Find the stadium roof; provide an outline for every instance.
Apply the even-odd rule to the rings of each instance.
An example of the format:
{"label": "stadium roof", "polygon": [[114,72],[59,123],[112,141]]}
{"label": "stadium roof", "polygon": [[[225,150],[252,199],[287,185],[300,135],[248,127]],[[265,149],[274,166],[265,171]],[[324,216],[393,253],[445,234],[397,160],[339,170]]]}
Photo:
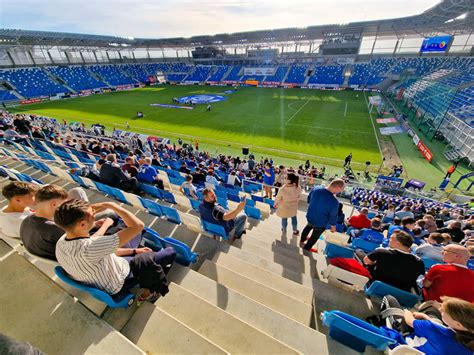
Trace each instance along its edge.
{"label": "stadium roof", "polygon": [[474,28],[474,0],[444,0],[419,15],[393,19],[368,21],[329,25],[311,26],[303,28],[290,28],[223,34],[194,36],[187,38],[166,38],[162,39],[130,38],[86,34],[8,29],[0,29],[0,44],[16,45],[82,46],[107,47],[112,48],[116,47],[183,48],[202,46],[243,45],[253,43],[265,43],[311,41],[325,38],[329,34],[358,34],[364,36],[390,36],[419,35],[426,36],[435,33],[442,33],[455,34],[472,32]]}

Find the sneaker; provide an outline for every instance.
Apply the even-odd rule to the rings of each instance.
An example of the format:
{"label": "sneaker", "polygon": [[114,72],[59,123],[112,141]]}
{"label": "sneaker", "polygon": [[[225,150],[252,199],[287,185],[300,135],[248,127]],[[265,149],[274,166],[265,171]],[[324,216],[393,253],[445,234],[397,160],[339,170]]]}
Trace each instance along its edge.
{"label": "sneaker", "polygon": [[293,235],[295,236],[299,235],[299,231],[297,230],[295,231],[293,231]]}
{"label": "sneaker", "polygon": [[147,297],[145,297],[139,296],[137,300],[137,306],[141,306],[144,302],[148,302],[153,303],[160,297],[160,294],[156,291],[152,293]]}
{"label": "sneaker", "polygon": [[304,248],[305,244],[305,242],[304,241],[300,241],[299,245],[301,247],[299,248]]}

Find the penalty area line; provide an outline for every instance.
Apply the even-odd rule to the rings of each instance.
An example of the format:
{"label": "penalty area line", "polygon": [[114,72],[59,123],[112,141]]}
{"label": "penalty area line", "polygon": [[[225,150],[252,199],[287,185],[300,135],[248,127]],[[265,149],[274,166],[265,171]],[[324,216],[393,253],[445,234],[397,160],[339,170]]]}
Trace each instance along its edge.
{"label": "penalty area line", "polygon": [[345,106],[344,117],[346,117],[348,104],[346,100]]}
{"label": "penalty area line", "polygon": [[289,123],[303,108],[307,105],[310,100],[307,100],[293,115],[289,118],[285,124],[285,125]]}

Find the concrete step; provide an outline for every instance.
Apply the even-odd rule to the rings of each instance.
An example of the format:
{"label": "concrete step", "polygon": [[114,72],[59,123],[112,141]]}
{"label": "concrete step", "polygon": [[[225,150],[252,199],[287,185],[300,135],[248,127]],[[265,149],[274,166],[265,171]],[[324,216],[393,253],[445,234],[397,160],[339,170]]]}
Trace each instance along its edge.
{"label": "concrete step", "polygon": [[232,289],[248,297],[305,325],[310,326],[312,306],[299,301],[278,291],[239,274],[237,269],[235,272],[206,259],[199,270],[200,273],[227,287]]}
{"label": "concrete step", "polygon": [[279,276],[264,269],[248,263],[229,254],[220,253],[214,257],[213,261],[217,264],[225,267],[228,269],[237,271],[241,275],[267,286],[304,303],[311,305],[313,297],[313,290],[309,288],[280,276]]}
{"label": "concrete step", "polygon": [[218,283],[203,275],[188,268],[180,267],[174,267],[168,276],[169,279],[202,298],[258,329],[299,351],[308,354],[312,353],[323,354],[328,354],[328,339],[331,344],[332,341],[322,334],[309,327],[302,324],[280,313],[275,311],[260,303]]}
{"label": "concrete step", "polygon": [[131,341],[136,344],[148,354],[229,354],[227,352],[199,334],[166,312],[149,303],[144,303],[137,311],[122,330],[122,333]]}
{"label": "concrete step", "polygon": [[[10,254],[0,261],[1,268],[0,279],[1,284],[8,287],[0,287],[0,297],[2,304],[0,311],[0,332],[15,339],[28,342],[48,354],[109,354],[113,353],[128,354],[145,354],[141,350],[122,335],[77,302],[63,290],[21,256],[14,252]],[[3,252],[6,248],[4,242],[0,241]]]}
{"label": "concrete step", "polygon": [[[310,257],[305,256],[300,254],[296,254],[290,257],[287,253],[282,253],[280,248],[275,246],[275,244],[269,245],[271,246],[267,248],[263,248],[255,244],[250,241],[247,244],[244,239],[241,245],[241,249],[281,265],[283,265],[288,269],[298,273],[306,274],[311,275],[311,273],[314,269],[315,265],[315,261]],[[242,237],[245,238],[245,235]]]}
{"label": "concrete step", "polygon": [[284,263],[278,262],[281,260],[270,260],[260,256],[238,248],[231,247],[226,250],[221,252],[227,253],[245,261],[251,264],[265,269],[276,274],[311,288],[312,282],[312,275],[298,272],[288,268]]}
{"label": "concrete step", "polygon": [[158,300],[155,305],[158,309],[166,312],[199,334],[227,351],[231,353],[282,353],[289,354],[297,352],[284,344],[251,326],[208,302],[191,292],[171,282],[169,295]]}

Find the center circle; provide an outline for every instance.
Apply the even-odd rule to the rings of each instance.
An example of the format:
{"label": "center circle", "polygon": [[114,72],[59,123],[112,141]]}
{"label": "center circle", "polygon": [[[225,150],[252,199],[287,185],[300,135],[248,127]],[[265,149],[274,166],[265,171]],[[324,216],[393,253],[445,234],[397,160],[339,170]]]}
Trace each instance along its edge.
{"label": "center circle", "polygon": [[197,104],[205,104],[223,101],[227,99],[227,97],[222,95],[210,94],[202,94],[198,95],[191,95],[178,98],[178,102],[181,104],[190,104],[188,103]]}

